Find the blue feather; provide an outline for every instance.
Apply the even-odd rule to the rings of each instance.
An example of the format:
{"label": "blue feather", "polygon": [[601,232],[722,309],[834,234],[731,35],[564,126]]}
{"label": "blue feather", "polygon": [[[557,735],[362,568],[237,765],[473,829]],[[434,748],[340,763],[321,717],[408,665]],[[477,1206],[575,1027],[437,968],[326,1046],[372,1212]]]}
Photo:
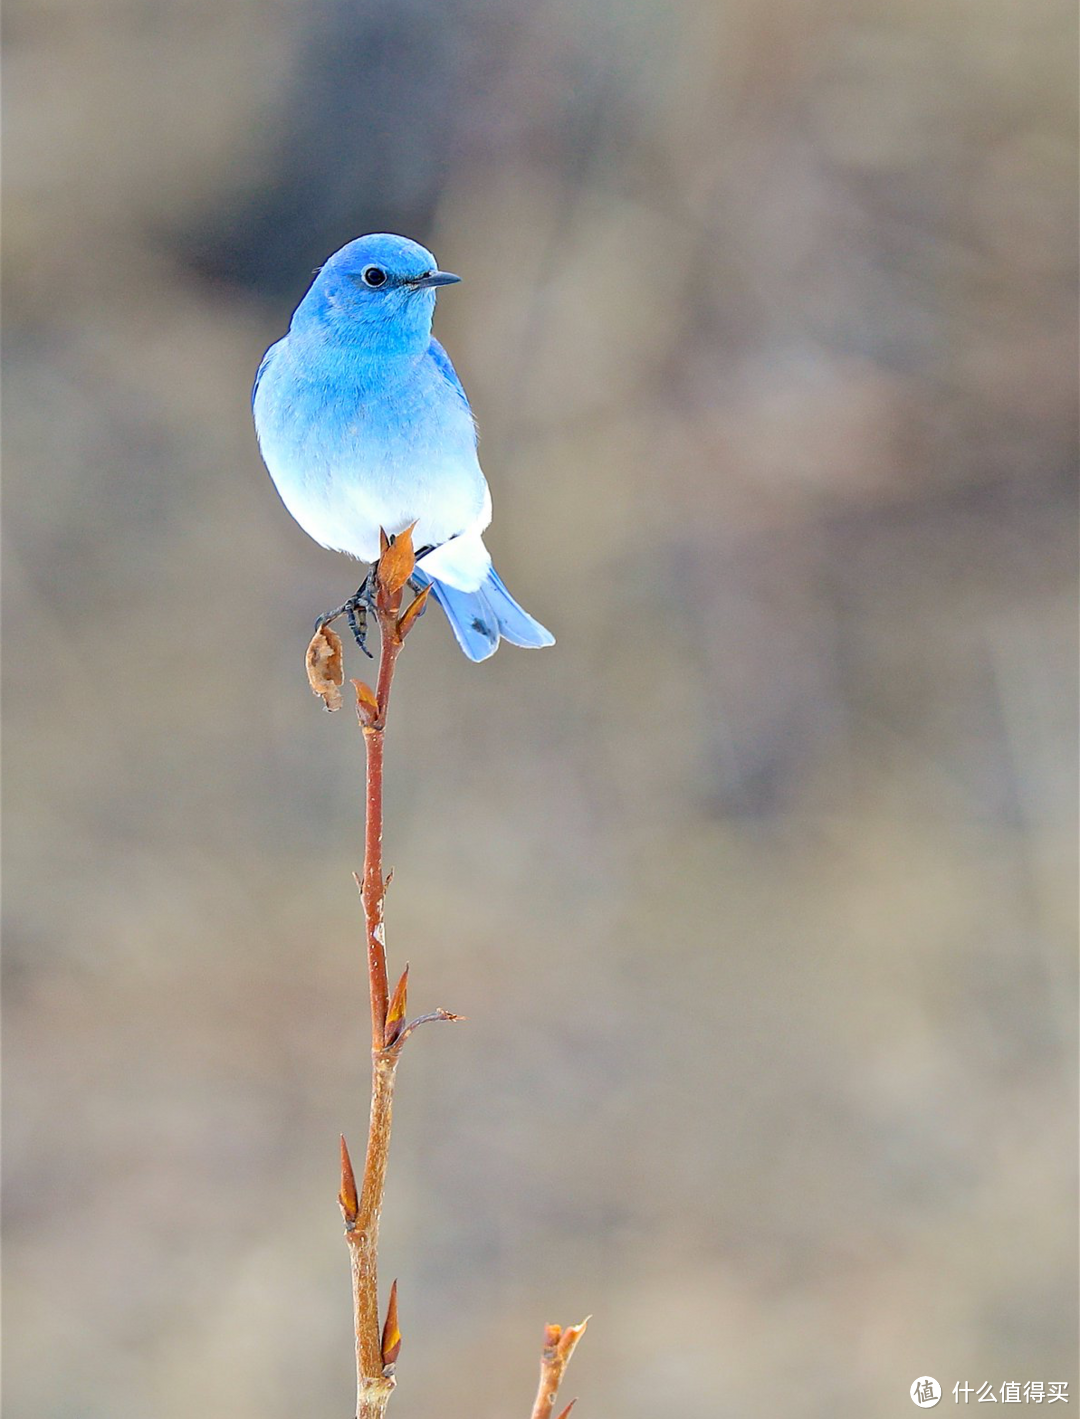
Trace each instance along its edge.
{"label": "blue feather", "polygon": [[430,585],[434,596],[445,613],[461,649],[474,662],[485,660],[496,651],[501,638],[521,647],[537,648],[555,644],[550,632],[520,607],[507,590],[493,567],[489,571],[483,585],[474,592],[460,591],[430,577],[418,565],[412,578],[422,586]]}
{"label": "blue feather", "polygon": [[372,564],[378,557],[382,531],[392,536],[412,524],[416,546],[431,547],[425,570],[417,569],[417,584],[431,584],[464,652],[473,660],[487,659],[502,638],[521,646],[552,645],[553,637],[515,602],[493,570],[482,538],[491,516],[491,499],[477,456],[476,429],[468,399],[448,354],[430,332],[437,290],[459,278],[437,270],[433,253],[403,237],[381,232],[353,240],[327,260],[293,314],[287,334],[265,353],[251,391],[254,419],[262,455],[286,507],[314,540]]}

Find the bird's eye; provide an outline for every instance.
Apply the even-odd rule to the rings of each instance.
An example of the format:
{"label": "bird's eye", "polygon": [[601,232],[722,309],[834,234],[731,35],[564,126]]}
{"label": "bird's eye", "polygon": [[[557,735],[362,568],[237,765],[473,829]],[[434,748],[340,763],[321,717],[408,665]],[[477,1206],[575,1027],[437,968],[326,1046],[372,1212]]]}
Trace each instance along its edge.
{"label": "bird's eye", "polygon": [[387,275],[385,271],[377,266],[371,265],[363,269],[361,274],[361,278],[366,285],[373,288],[378,288],[385,284],[387,279]]}

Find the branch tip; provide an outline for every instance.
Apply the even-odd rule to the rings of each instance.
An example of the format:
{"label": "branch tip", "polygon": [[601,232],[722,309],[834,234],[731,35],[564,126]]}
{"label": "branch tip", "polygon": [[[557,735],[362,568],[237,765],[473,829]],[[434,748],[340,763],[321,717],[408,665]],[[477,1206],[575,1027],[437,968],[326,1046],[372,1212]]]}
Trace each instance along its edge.
{"label": "branch tip", "polygon": [[[393,1042],[399,1048],[403,1045],[405,1040],[417,1029],[424,1024],[438,1022],[456,1023],[465,1021],[467,1017],[439,1008],[432,1012],[415,1018],[403,1027],[396,1035]],[[391,1043],[388,1039],[387,1044]]]}
{"label": "branch tip", "polygon": [[562,1358],[564,1364],[568,1363],[579,1341],[584,1334],[592,1317],[588,1315],[579,1325],[567,1327],[562,1333],[557,1346],[558,1352]]}
{"label": "branch tip", "polygon": [[[576,1346],[587,1327],[591,1317],[587,1317],[580,1324],[563,1328],[560,1324],[550,1323],[545,1326],[541,1365],[540,1384],[533,1410],[532,1419],[551,1419],[563,1376]],[[572,1400],[561,1412],[558,1419],[566,1419],[576,1400]]]}
{"label": "branch tip", "polygon": [[412,533],[416,523],[414,522],[395,537],[382,552],[378,565],[377,578],[380,587],[388,599],[398,596],[411,576],[415,567],[415,557],[412,541]]}

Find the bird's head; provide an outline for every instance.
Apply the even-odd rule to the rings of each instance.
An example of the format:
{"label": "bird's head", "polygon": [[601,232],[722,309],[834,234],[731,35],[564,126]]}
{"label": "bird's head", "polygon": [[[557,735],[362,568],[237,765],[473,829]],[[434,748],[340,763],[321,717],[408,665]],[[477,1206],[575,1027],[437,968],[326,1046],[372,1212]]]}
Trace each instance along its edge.
{"label": "bird's head", "polygon": [[347,244],[326,261],[294,315],[293,328],[320,331],[344,341],[375,345],[382,353],[406,352],[427,348],[438,287],[458,282],[459,277],[439,270],[431,252],[407,238],[390,234],[369,234]]}

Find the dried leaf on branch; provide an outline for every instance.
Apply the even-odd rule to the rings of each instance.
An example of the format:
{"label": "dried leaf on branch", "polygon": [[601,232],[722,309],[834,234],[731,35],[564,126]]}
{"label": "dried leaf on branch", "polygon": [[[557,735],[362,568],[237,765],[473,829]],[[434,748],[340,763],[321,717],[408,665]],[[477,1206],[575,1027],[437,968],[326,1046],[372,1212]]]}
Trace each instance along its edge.
{"label": "dried leaf on branch", "polygon": [[306,654],[306,667],[310,686],[314,694],[321,697],[327,710],[334,711],[341,707],[342,699],[340,688],[344,681],[342,643],[340,638],[332,628],[324,625],[317,629],[308,646]]}

